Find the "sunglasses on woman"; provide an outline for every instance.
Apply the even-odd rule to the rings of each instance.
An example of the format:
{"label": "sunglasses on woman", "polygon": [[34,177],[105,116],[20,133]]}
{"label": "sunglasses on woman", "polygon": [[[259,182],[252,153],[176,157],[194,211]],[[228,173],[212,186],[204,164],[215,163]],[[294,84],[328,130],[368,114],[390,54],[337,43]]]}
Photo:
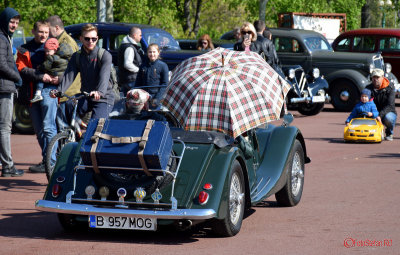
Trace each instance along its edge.
{"label": "sunglasses on woman", "polygon": [[241,34],[244,35],[249,34],[249,35],[253,33],[250,31],[241,31]]}

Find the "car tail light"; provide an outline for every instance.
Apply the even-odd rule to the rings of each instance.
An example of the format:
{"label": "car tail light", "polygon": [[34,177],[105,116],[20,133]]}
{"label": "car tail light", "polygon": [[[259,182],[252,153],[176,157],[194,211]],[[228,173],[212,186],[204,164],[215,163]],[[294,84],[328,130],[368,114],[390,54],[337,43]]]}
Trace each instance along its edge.
{"label": "car tail light", "polygon": [[55,184],[54,186],[53,184],[52,191],[52,196],[55,198],[57,198],[60,194],[62,190],[62,188],[59,184]]}
{"label": "car tail light", "polygon": [[213,187],[211,183],[206,183],[205,185],[204,183],[203,189],[207,190],[211,190]]}
{"label": "car tail light", "polygon": [[207,203],[209,196],[209,194],[207,192],[203,191],[202,190],[199,194],[199,197],[198,197],[200,205],[203,205]]}

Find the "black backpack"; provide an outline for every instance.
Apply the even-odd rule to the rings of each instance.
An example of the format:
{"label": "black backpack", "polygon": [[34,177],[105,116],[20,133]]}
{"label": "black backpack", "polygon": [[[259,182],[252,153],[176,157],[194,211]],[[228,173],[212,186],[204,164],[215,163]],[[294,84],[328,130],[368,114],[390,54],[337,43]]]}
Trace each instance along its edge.
{"label": "black backpack", "polygon": [[[114,100],[116,101],[120,100],[120,90],[119,90],[117,74],[116,70],[113,64],[111,65],[110,74],[110,82],[111,82],[114,93]],[[99,50],[97,54],[97,58],[100,64],[103,55],[106,50],[103,48],[99,48]],[[80,63],[79,58],[81,50],[80,52],[80,50],[76,52],[76,56],[75,59],[78,70],[80,70]]]}

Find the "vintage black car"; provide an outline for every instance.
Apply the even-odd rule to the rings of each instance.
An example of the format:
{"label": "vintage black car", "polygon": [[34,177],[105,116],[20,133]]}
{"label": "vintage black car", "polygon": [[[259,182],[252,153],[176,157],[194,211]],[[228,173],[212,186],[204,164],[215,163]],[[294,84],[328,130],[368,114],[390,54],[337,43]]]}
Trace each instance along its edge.
{"label": "vintage black car", "polygon": [[[280,60],[283,66],[301,65],[307,74],[314,68],[318,68],[329,84],[329,94],[331,98],[331,102],[337,111],[351,111],[354,106],[359,100],[361,90],[370,83],[370,74],[373,68],[379,68],[386,70],[382,56],[378,53],[354,53],[334,52],[329,43],[324,36],[314,31],[294,29],[275,28],[271,30],[275,46]],[[385,75],[396,84],[398,83],[397,78],[390,72]]]}

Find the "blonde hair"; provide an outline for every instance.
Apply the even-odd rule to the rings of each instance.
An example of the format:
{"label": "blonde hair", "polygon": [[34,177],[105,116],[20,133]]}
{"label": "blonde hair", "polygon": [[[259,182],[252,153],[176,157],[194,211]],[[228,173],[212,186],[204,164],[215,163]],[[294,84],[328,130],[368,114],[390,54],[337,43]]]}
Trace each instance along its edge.
{"label": "blonde hair", "polygon": [[252,33],[252,41],[256,41],[257,39],[257,35],[254,25],[249,22],[244,22],[240,29],[240,32],[245,31],[251,31]]}
{"label": "blonde hair", "polygon": [[82,36],[88,32],[95,31],[96,31],[96,34],[98,34],[98,30],[97,27],[91,24],[88,24],[84,25],[81,29],[81,34]]}

